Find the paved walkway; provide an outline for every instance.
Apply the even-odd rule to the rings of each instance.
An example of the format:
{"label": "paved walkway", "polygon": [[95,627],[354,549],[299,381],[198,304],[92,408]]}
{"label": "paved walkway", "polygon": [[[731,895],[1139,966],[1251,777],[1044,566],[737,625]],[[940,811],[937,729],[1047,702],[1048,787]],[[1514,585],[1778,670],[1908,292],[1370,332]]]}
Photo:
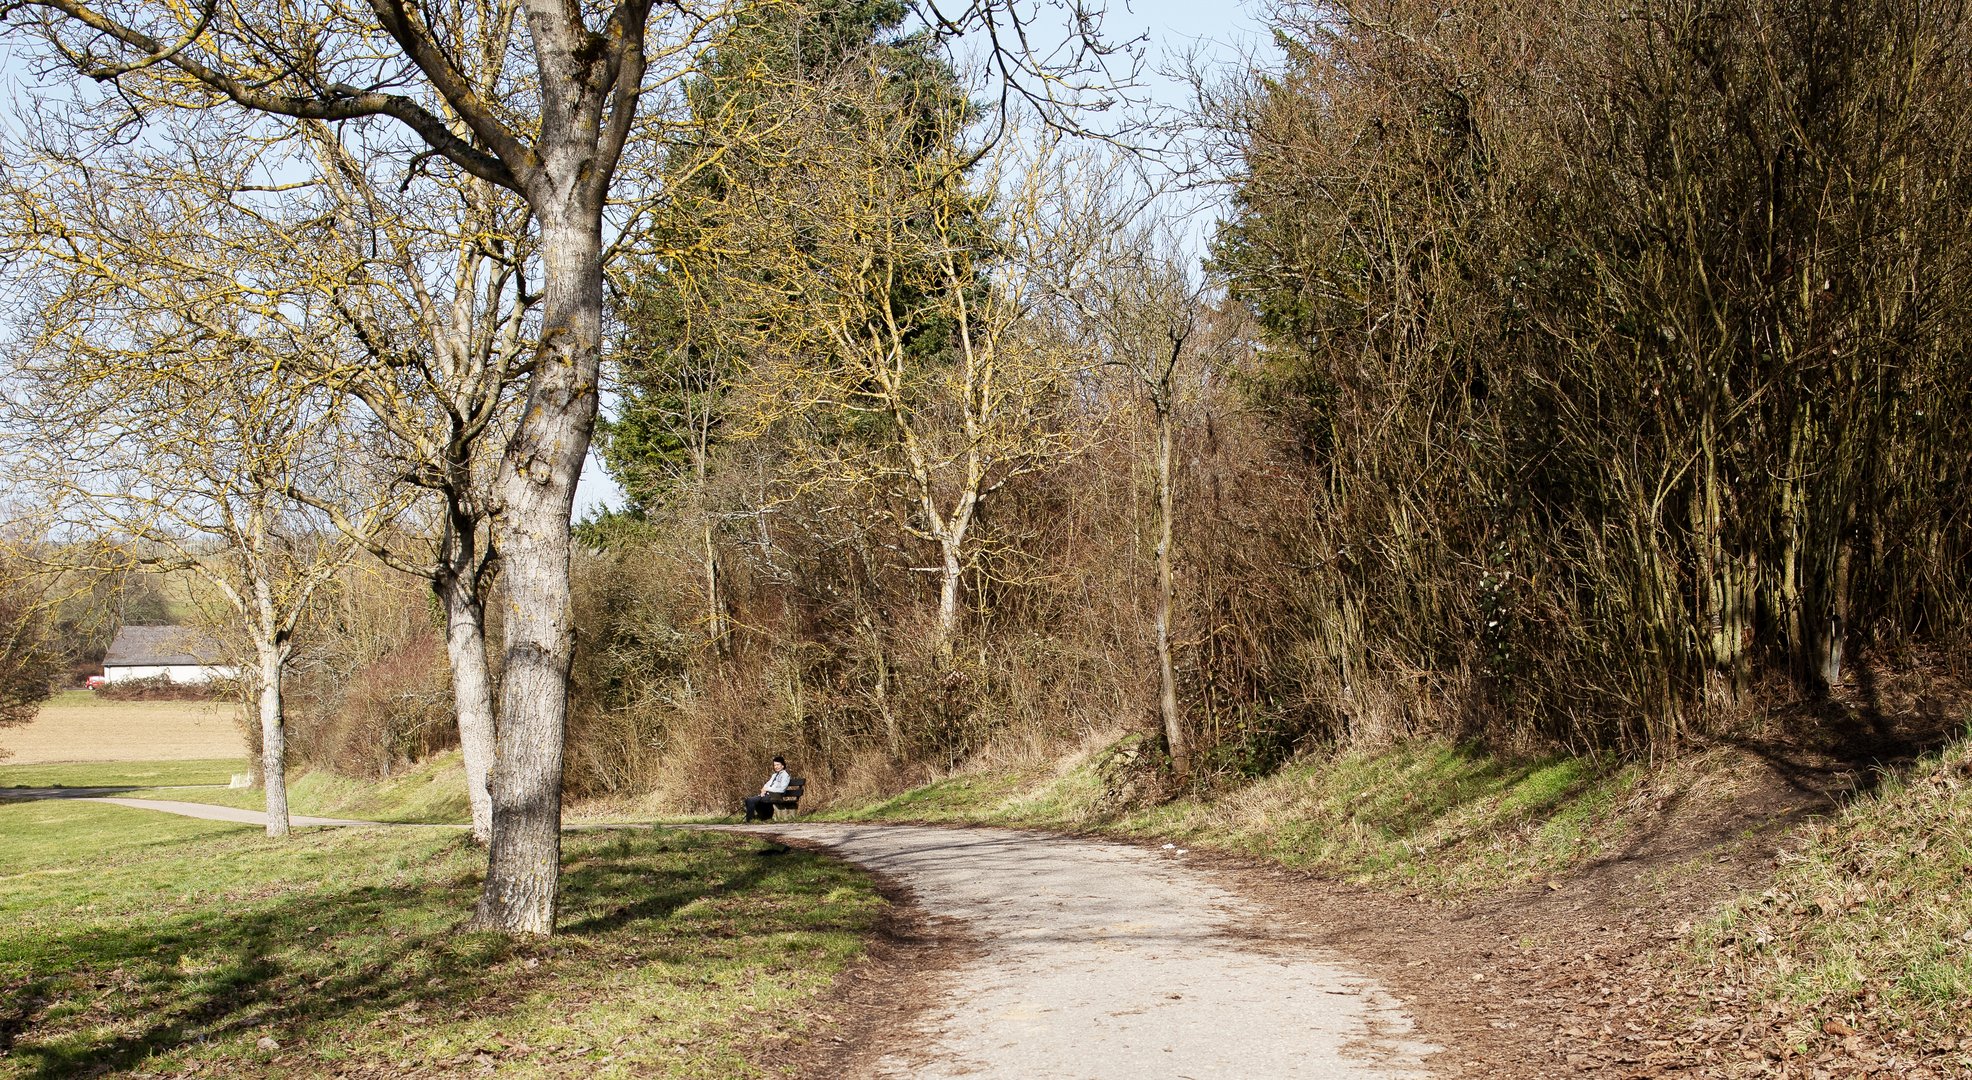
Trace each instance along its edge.
{"label": "paved walkway", "polygon": [[1411,1038],[1411,1021],[1387,992],[1308,942],[1280,934],[1260,908],[1216,886],[1177,855],[1122,845],[1003,830],[795,823],[763,828],[783,837],[815,842],[909,886],[929,913],[961,921],[981,955],[949,974],[942,996],[902,1050],[872,1066],[872,1077],[1085,1080],[1173,1078],[1388,1078],[1424,1076],[1423,1059],[1435,1050]]}
{"label": "paved walkway", "polygon": [[[265,811],[194,802],[117,797],[114,792],[138,789],[113,787],[103,788],[63,787],[45,788],[24,788],[0,787],[0,801],[66,799],[100,802],[202,819],[266,826]],[[354,826],[382,824],[377,822],[292,815],[288,818],[291,827],[320,826]]]}
{"label": "paved walkway", "polygon": [[[216,805],[178,801],[104,797],[93,800],[117,805],[163,812],[197,818],[266,826],[266,814],[262,811]],[[381,824],[373,821],[326,818],[290,814],[289,819],[290,827],[321,826],[356,826]]]}

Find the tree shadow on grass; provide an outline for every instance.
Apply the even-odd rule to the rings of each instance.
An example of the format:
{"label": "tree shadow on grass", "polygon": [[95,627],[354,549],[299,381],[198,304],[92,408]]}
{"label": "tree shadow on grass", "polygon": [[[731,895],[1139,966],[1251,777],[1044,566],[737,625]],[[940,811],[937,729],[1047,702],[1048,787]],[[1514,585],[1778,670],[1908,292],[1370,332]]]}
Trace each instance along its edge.
{"label": "tree shadow on grass", "polygon": [[665,875],[669,880],[654,881],[651,869],[626,857],[590,859],[564,870],[562,882],[570,896],[586,898],[588,903],[565,905],[559,933],[575,936],[601,936],[632,923],[667,919],[698,900],[716,898],[760,887],[769,875],[769,867],[758,859],[751,860],[739,873],[730,877],[686,879],[681,874]]}
{"label": "tree shadow on grass", "polygon": [[[581,965],[586,952],[550,942],[516,942],[495,933],[461,933],[456,927],[479,891],[476,873],[434,882],[343,887],[294,895],[233,914],[213,907],[153,921],[87,929],[32,951],[27,977],[0,984],[0,1052],[24,1077],[46,1078],[128,1071],[150,1057],[255,1033],[270,1035],[287,1049],[338,1022],[415,1009],[429,1022],[495,1015],[574,970],[549,962],[530,968],[519,961],[533,953]],[[780,874],[781,862],[742,852],[703,859],[675,858],[687,845],[622,846],[571,856],[564,874],[563,940],[600,938],[637,923],[684,937],[701,928],[673,923],[679,912],[701,900],[757,889],[823,890],[829,884],[815,875]],[[719,935],[845,928],[757,904],[760,909]],[[231,1064],[249,1069],[262,1060],[247,1043]]]}
{"label": "tree shadow on grass", "polygon": [[[188,914],[157,923],[95,929],[63,941],[58,970],[41,972],[18,992],[41,1007],[0,1018],[0,1041],[28,1077],[90,1075],[128,1069],[152,1055],[260,1029],[287,1043],[291,1026],[399,1006],[435,986],[441,997],[470,1000],[487,987],[488,968],[509,949],[503,940],[486,935],[455,936],[447,929],[393,935],[377,930],[387,911],[430,904],[432,889],[369,887],[317,893],[236,915]],[[62,1021],[61,1029],[21,1044],[48,1020]],[[344,942],[365,942],[370,948],[344,950]]]}
{"label": "tree shadow on grass", "polygon": [[136,785],[74,786],[53,784],[47,785],[0,786],[0,802],[24,802],[57,799],[86,799],[121,796],[152,789]]}

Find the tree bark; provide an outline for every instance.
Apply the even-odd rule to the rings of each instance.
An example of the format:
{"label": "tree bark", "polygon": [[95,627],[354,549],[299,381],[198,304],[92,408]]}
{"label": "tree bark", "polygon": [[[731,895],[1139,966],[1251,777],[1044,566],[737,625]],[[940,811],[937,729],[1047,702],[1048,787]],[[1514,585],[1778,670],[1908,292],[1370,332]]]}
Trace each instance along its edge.
{"label": "tree bark", "polygon": [[949,660],[952,655],[958,627],[962,586],[963,563],[960,556],[960,538],[941,539],[941,573],[937,627],[940,659]]}
{"label": "tree bark", "polygon": [[[716,534],[716,520],[707,491],[708,460],[711,441],[711,410],[709,406],[693,420],[693,464],[697,509],[701,517],[701,534],[707,625],[707,639],[715,656],[724,656],[727,650],[727,629]],[[709,389],[701,387],[701,392],[709,395]]]}
{"label": "tree bark", "polygon": [[1173,497],[1172,486],[1173,420],[1168,384],[1155,404],[1157,432],[1156,496],[1159,528],[1156,550],[1158,593],[1155,624],[1160,686],[1159,704],[1163,728],[1175,775],[1182,780],[1189,775],[1191,765],[1189,748],[1177,698],[1171,632],[1174,583],[1172,559],[1173,537]]}
{"label": "tree bark", "polygon": [[256,643],[259,682],[258,703],[259,722],[262,740],[261,771],[265,797],[266,834],[272,838],[285,838],[290,830],[288,800],[285,785],[285,738],[282,683],[285,660],[283,650],[277,642],[264,640]]}
{"label": "tree bark", "polygon": [[724,655],[727,650],[727,630],[724,600],[722,593],[715,524],[707,508],[702,528],[703,567],[707,607],[707,636],[715,655]]}
{"label": "tree bark", "polygon": [[1787,456],[1781,482],[1779,523],[1781,553],[1778,563],[1774,606],[1785,642],[1786,655],[1798,685],[1806,685],[1811,645],[1808,616],[1802,590],[1804,541],[1806,532],[1806,513],[1803,475],[1806,464],[1807,429],[1810,423],[1804,406],[1799,406],[1792,419]]}
{"label": "tree bark", "polygon": [[492,687],[487,658],[483,602],[472,582],[456,574],[440,576],[433,584],[446,613],[448,658],[452,674],[455,716],[459,733],[475,842],[489,844],[492,833],[492,810],[489,783],[495,752]]}
{"label": "tree bark", "polygon": [[1821,644],[1818,673],[1825,688],[1831,691],[1842,684],[1844,649],[1848,627],[1848,604],[1849,582],[1853,553],[1853,544],[1845,538],[1838,543],[1833,569],[1825,632]]}
{"label": "tree bark", "polygon": [[571,516],[575,486],[590,443],[596,413],[602,301],[600,210],[565,204],[540,216],[544,281],[542,334],[537,366],[521,423],[500,463],[497,528],[505,575],[504,661],[491,788],[493,823],[487,876],[474,922],[478,927],[518,934],[550,935],[557,915],[562,783],[568,683],[574,644],[569,576]]}
{"label": "tree bark", "polygon": [[962,606],[965,542],[979,501],[982,470],[973,462],[969,467],[965,486],[950,516],[942,519],[936,512],[928,470],[919,467],[919,497],[940,548],[940,589],[937,628],[937,654],[941,663],[949,668],[954,658]]}

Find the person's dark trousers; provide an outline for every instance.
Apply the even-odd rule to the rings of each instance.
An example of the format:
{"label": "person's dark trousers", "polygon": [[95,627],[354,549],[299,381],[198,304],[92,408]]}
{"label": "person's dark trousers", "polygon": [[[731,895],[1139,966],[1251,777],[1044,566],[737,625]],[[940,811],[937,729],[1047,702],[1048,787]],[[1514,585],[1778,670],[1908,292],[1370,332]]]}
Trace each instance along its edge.
{"label": "person's dark trousers", "polygon": [[774,796],[753,796],[745,798],[745,821],[751,822],[757,819],[762,820],[771,820],[774,813]]}

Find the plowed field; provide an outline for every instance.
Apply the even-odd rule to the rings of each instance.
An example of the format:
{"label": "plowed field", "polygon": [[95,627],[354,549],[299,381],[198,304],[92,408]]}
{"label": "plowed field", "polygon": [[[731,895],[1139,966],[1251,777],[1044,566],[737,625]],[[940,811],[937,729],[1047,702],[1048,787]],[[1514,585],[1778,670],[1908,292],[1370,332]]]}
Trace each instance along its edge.
{"label": "plowed field", "polygon": [[11,765],[74,761],[152,761],[245,757],[246,751],[237,722],[238,706],[230,702],[112,701],[97,699],[84,692],[61,693],[41,709],[35,720],[25,726],[0,731],[0,747],[10,752],[4,760]]}

